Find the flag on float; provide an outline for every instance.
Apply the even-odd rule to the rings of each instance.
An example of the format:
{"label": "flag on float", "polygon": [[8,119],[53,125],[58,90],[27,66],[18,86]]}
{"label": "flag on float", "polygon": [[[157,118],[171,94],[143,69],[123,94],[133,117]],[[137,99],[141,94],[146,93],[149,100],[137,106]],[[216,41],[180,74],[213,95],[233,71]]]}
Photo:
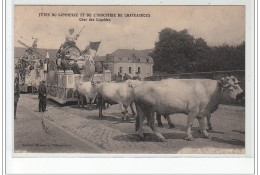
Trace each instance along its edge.
{"label": "flag on float", "polygon": [[89,46],[89,50],[90,49],[97,51],[101,42],[102,41],[98,42],[90,42]]}

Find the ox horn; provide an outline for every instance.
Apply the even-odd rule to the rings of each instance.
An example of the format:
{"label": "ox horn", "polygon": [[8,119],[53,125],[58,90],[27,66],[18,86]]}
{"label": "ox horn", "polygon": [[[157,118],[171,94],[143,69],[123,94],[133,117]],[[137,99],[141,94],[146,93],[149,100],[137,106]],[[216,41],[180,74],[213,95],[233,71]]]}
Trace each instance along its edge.
{"label": "ox horn", "polygon": [[225,88],[229,87],[230,85],[231,84],[227,84],[223,85],[222,83],[222,87]]}
{"label": "ox horn", "polygon": [[218,81],[222,88],[227,88],[230,84],[227,83],[227,79],[226,78],[222,78],[219,80]]}

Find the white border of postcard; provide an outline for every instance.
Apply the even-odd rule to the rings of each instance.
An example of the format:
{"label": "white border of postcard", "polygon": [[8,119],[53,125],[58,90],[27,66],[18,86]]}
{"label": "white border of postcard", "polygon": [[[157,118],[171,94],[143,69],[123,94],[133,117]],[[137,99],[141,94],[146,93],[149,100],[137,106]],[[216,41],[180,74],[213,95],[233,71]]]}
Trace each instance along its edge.
{"label": "white border of postcard", "polygon": [[[255,170],[254,164],[255,162],[255,144],[254,140],[255,136],[255,126],[258,126],[254,122],[255,118],[254,99],[254,76],[255,78],[254,65],[255,60],[254,51],[254,0],[198,0],[194,1],[182,0],[176,0],[172,1],[168,0],[155,0],[147,1],[143,0],[135,1],[121,1],[117,0],[109,1],[96,1],[92,0],[88,1],[78,0],[45,0],[44,2],[39,0],[14,0],[14,2],[10,1],[6,1],[6,60],[6,75],[5,79],[6,83],[6,123],[5,127],[6,131],[6,174],[28,174],[32,173],[49,174],[47,173],[56,174],[112,174],[163,174],[176,173],[189,174],[187,173],[198,174],[210,173],[219,174],[253,174]],[[19,158],[13,155],[13,145],[12,141],[13,135],[12,99],[7,97],[12,97],[12,93],[13,63],[13,50],[13,5],[245,5],[246,7],[246,98],[246,139],[245,143],[246,153],[245,155],[180,155],[171,154],[169,155],[161,154],[157,155],[151,154],[136,154],[132,155],[126,154],[44,154],[33,154],[19,155]]]}

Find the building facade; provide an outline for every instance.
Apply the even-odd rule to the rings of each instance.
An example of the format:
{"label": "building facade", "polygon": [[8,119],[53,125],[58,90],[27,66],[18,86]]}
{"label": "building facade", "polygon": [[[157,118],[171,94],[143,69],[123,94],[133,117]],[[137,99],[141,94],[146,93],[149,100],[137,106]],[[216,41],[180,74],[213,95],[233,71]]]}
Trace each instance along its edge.
{"label": "building facade", "polygon": [[103,64],[107,66],[107,67],[111,72],[113,77],[116,74],[121,73],[124,77],[124,74],[127,74],[132,77],[137,76],[138,76],[142,79],[153,75],[153,61],[152,57],[149,56],[149,53],[153,50],[135,50],[123,49],[119,49],[114,52],[103,57],[104,58],[100,57],[97,59],[101,60],[105,60]]}

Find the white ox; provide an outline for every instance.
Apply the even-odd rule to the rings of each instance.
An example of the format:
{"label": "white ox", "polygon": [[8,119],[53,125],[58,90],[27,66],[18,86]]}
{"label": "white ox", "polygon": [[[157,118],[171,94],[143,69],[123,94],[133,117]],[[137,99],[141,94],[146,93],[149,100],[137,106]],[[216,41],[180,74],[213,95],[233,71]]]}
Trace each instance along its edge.
{"label": "white ox", "polygon": [[[236,77],[232,76],[227,76],[225,79],[226,82],[232,84],[232,85],[234,84],[238,84],[239,82]],[[211,120],[211,114],[207,116],[207,122],[208,130],[213,130]],[[169,115],[163,115],[166,120],[167,120],[168,124],[171,127],[169,128],[173,128],[175,127],[170,118]],[[158,125],[158,127],[162,127],[161,116],[162,115],[158,113],[156,114],[156,118]],[[237,100],[239,100],[243,99],[244,95],[244,90],[243,92],[237,95]],[[216,108],[218,107],[217,105]]]}
{"label": "white ox", "polygon": [[155,128],[155,112],[159,113],[163,115],[168,115],[176,113],[183,113],[188,115],[187,126],[187,140],[193,140],[191,132],[191,128],[194,120],[197,116],[202,132],[206,138],[210,138],[210,137],[206,130],[205,118],[216,110],[217,110],[219,104],[230,102],[235,100],[237,95],[243,92],[243,91],[237,83],[231,79],[223,78],[220,80],[198,79],[167,79],[159,81],[151,81],[137,82],[131,81],[131,84],[134,96],[137,112],[136,126],[136,130],[141,138],[144,138],[142,131],[142,126],[145,116],[147,117],[147,123],[155,133],[162,141],[166,141],[162,134],[157,132]]}
{"label": "white ox", "polygon": [[78,105],[82,104],[82,107],[84,107],[83,100],[83,98],[85,98],[87,103],[91,100],[91,103],[93,103],[95,99],[96,93],[95,94],[95,89],[93,87],[91,83],[91,81],[87,82],[78,82],[76,86],[76,90],[78,94]]}
{"label": "white ox", "polygon": [[109,105],[118,104],[121,106],[123,105],[125,109],[124,114],[125,115],[121,118],[124,120],[129,120],[129,118],[127,115],[127,109],[130,105],[132,112],[134,116],[135,114],[133,107],[133,103],[134,101],[132,91],[129,87],[128,83],[122,82],[124,83],[114,83],[104,82],[94,85],[94,86],[96,90],[98,102],[99,110],[99,117],[103,117],[102,110],[103,104],[106,103],[111,104]]}

